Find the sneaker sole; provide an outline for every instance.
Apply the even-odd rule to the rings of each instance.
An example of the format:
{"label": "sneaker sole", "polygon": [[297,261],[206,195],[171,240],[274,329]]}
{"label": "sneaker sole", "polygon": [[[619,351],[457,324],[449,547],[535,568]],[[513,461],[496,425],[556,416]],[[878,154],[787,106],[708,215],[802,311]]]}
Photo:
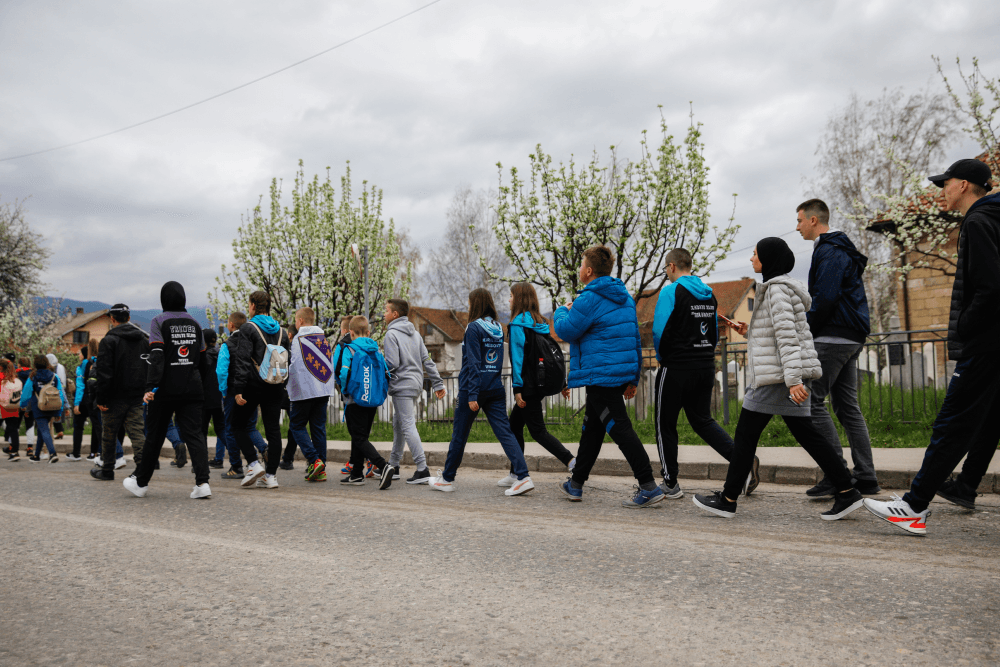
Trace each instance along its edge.
{"label": "sneaker sole", "polygon": [[821,518],[825,520],[838,520],[845,517],[860,508],[864,503],[864,498],[858,500],[837,514],[821,514]]}
{"label": "sneaker sole", "polygon": [[497,483],[497,486],[503,488],[507,488],[512,487],[514,483],[507,483],[503,480],[499,480]]}
{"label": "sneaker sole", "polygon": [[678,499],[683,497],[685,493],[681,490],[673,494],[664,493],[664,497],[668,499]]}
{"label": "sneaker sole", "polygon": [[692,499],[694,504],[700,508],[723,518],[735,518],[735,512],[730,512],[707,506],[699,501],[696,495]]}
{"label": "sneaker sole", "polygon": [[971,510],[975,510],[975,503],[953,496],[943,493],[939,491],[936,495],[945,500],[963,508]]}
{"label": "sneaker sole", "polygon": [[266,472],[263,467],[260,467],[255,474],[251,477],[244,476],[243,480],[241,482],[241,486],[250,486],[263,476]]}
{"label": "sneaker sole", "polygon": [[572,502],[578,502],[582,501],[582,496],[575,496],[571,494],[560,484],[559,488],[562,493]]}
{"label": "sneaker sole", "polygon": [[454,491],[453,485],[442,486],[432,485],[428,484],[430,488],[442,492],[449,493]]}
{"label": "sneaker sole", "polygon": [[745,497],[751,495],[756,489],[760,483],[759,465],[760,465],[759,459],[755,455],[750,475],[750,479],[744,492]]}
{"label": "sneaker sole", "polygon": [[423,484],[429,484],[430,478],[426,477],[427,478],[422,478],[415,480],[406,480],[406,483],[414,485]]}
{"label": "sneaker sole", "polygon": [[642,504],[637,504],[630,500],[623,501],[622,506],[627,508],[636,509],[641,509],[650,507],[663,501],[667,496],[661,493],[661,495],[655,497]]}
{"label": "sneaker sole", "polygon": [[875,511],[865,504],[864,507],[873,515],[891,525],[909,534],[924,536],[926,535],[926,528],[920,529],[912,529],[909,524],[904,524],[900,522],[891,521],[890,519]]}
{"label": "sneaker sole", "polygon": [[387,490],[391,485],[393,476],[391,472],[382,476],[379,481],[379,490]]}
{"label": "sneaker sole", "polygon": [[505,495],[511,497],[523,495],[528,493],[534,489],[534,484],[531,487],[514,490],[513,485],[512,487],[506,491],[505,490]]}
{"label": "sneaker sole", "polygon": [[339,484],[346,485],[351,485],[360,486],[365,484],[364,478],[359,479],[346,479],[348,480],[342,479]]}

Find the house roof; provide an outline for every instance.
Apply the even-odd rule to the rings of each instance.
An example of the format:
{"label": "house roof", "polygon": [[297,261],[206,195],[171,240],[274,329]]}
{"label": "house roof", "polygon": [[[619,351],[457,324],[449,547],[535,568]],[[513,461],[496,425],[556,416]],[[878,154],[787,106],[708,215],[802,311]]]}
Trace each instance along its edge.
{"label": "house roof", "polygon": [[[751,278],[744,277],[739,280],[707,283],[712,289],[718,303],[718,313],[730,318],[735,317],[735,312],[753,287],[756,281]],[[654,292],[650,291],[640,296],[637,306],[637,312],[640,326],[651,325],[653,320],[658,299],[659,291]]]}
{"label": "house roof", "polygon": [[85,313],[75,314],[57,322],[52,325],[52,330],[55,336],[62,337],[109,313],[109,309],[102,309],[102,310]]}
{"label": "house roof", "polygon": [[453,341],[461,341],[464,337],[465,329],[468,323],[468,313],[449,309],[437,309],[411,306],[410,311],[412,315],[416,315],[439,330],[449,339]]}

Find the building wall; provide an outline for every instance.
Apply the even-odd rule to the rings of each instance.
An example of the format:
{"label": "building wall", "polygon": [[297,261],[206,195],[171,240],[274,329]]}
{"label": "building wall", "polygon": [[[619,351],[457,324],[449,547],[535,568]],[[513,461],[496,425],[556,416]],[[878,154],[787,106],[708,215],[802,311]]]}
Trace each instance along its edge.
{"label": "building wall", "polygon": [[[944,273],[944,269],[953,273],[954,267],[939,260],[934,266],[940,268],[917,268],[907,273],[906,288],[897,290],[897,303],[901,321],[904,327],[913,330],[947,328],[950,306],[950,299],[954,277]],[[958,230],[955,229],[945,247],[946,253],[957,254]],[[908,261],[916,261],[917,255],[908,256]]]}
{"label": "building wall", "polygon": [[[104,315],[78,328],[74,331],[88,331],[90,339],[100,341],[112,327],[112,323],[110,315]],[[62,341],[71,352],[79,352],[84,346],[84,344],[73,343],[73,331],[62,337]]]}
{"label": "building wall", "polygon": [[[751,288],[748,293],[747,297],[745,297],[736,310],[733,319],[737,322],[745,322],[749,324],[752,314],[749,304],[749,299],[755,299],[755,288]],[[731,329],[728,329],[726,335],[728,343],[745,343],[747,339]]]}

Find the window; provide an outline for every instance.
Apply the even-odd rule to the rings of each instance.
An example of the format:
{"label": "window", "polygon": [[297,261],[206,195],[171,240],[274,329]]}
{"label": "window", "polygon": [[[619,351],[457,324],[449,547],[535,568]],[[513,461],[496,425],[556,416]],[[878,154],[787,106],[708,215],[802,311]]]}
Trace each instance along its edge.
{"label": "window", "polygon": [[423,334],[425,337],[430,336],[433,334],[433,327],[431,324],[427,324],[425,323],[422,328],[423,328]]}
{"label": "window", "polygon": [[747,300],[748,305],[748,309],[752,312],[754,308],[754,299],[755,298],[751,297]]}
{"label": "window", "polygon": [[84,345],[88,343],[89,339],[89,332],[84,330],[77,330],[72,332],[72,343],[77,344]]}

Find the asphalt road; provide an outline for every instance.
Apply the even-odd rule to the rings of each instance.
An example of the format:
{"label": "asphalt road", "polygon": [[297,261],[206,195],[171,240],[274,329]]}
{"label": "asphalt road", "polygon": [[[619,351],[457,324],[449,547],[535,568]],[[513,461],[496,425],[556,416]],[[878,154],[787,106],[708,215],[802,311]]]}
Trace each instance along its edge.
{"label": "asphalt road", "polygon": [[0,463],[0,555],[6,571],[0,582],[0,665],[421,665],[979,665],[1000,663],[1000,497],[984,496],[975,514],[935,501],[927,538],[908,536],[861,510],[842,522],[824,522],[818,515],[830,503],[805,500],[802,487],[763,485],[731,521],[705,514],[691,504],[690,492],[715,489],[719,482],[682,482],[687,496],[639,511],[619,507],[632,485],[625,478],[593,478],[582,503],[567,503],[556,487],[565,475],[535,474],[538,488],[526,497],[505,498],[492,471],[461,470],[453,495],[395,482],[390,490],[305,483],[300,469],[279,473],[280,490],[244,489],[215,477],[211,500],[190,500],[190,469],[158,471],[147,499],[132,498],[120,484],[91,481],[87,463],[29,464]]}

